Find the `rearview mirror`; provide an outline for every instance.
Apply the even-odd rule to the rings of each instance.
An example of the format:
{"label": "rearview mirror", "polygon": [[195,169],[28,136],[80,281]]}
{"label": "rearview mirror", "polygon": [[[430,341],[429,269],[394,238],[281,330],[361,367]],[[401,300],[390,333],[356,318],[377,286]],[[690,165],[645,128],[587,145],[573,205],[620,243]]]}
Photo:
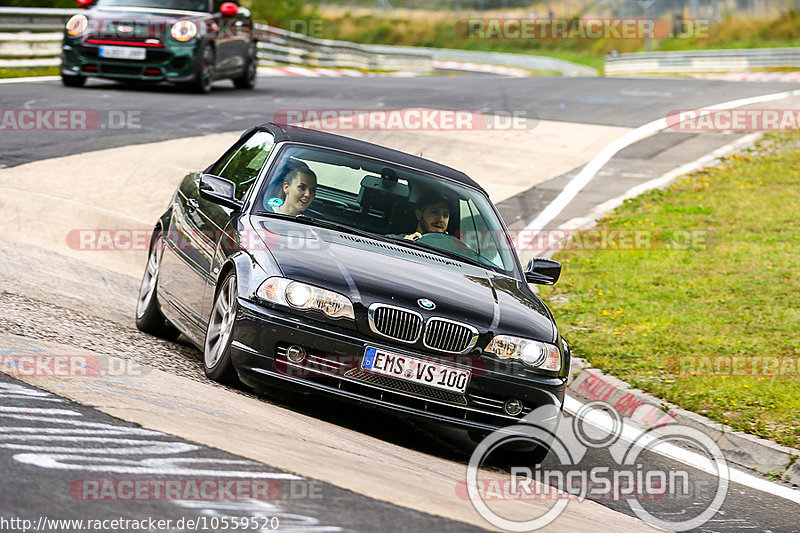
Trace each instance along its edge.
{"label": "rearview mirror", "polygon": [[556,283],[560,276],[562,265],[557,261],[544,258],[534,258],[529,261],[525,271],[525,278],[528,283],[532,283],[546,285],[552,285]]}
{"label": "rearview mirror", "polygon": [[211,202],[236,210],[241,210],[243,203],[235,198],[236,188],[235,184],[231,181],[227,179],[209,174],[203,174],[199,183],[199,193],[201,197]]}

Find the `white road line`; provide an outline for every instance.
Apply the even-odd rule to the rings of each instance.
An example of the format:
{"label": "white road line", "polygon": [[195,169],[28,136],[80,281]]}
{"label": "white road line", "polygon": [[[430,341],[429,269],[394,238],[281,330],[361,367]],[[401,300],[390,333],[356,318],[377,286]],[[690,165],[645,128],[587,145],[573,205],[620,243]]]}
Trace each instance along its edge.
{"label": "white road line", "polygon": [[0,416],[11,414],[49,415],[68,416],[82,416],[81,414],[73,410],[61,409],[23,408],[17,407],[3,406],[0,412]]}
{"label": "white road line", "polygon": [[[668,127],[667,118],[663,117],[644,125],[618,139],[604,149],[591,161],[568,183],[557,197],[524,229],[529,232],[543,229],[546,225],[562,212],[565,208],[577,195],[597,174],[602,167],[610,161],[612,157],[625,148]],[[794,90],[740,99],[703,107],[704,112],[700,115],[708,115],[710,110],[723,110],[800,95],[800,90]]]}
{"label": "white road line", "polygon": [[[710,153],[696,160],[681,166],[661,176],[635,186],[619,196],[597,205],[585,217],[576,217],[559,226],[559,229],[569,230],[576,229],[587,229],[593,227],[596,220],[604,216],[617,207],[623,204],[625,200],[633,198],[653,189],[665,186],[678,177],[695,171],[709,165],[719,158],[727,155],[737,150],[741,147],[750,145],[762,137],[763,133],[753,133],[742,137],[735,141],[717,149]],[[555,245],[550,251],[555,251],[557,247]]]}
{"label": "white road line", "polygon": [[312,77],[320,77],[320,75],[310,69],[298,67],[293,67],[283,67],[283,71],[291,73],[301,76]]}
{"label": "white road line", "polygon": [[60,76],[39,76],[37,77],[26,77],[14,78],[0,79],[0,84],[26,83],[33,82],[42,82],[57,81],[61,79]]}
{"label": "white road line", "polygon": [[[728,472],[730,481],[795,502],[800,504],[800,491],[795,490],[769,481],[731,467]],[[714,475],[718,474],[717,469],[713,466],[713,462],[701,454],[695,453],[666,442],[661,442],[649,450],[663,456]],[[600,410],[595,408],[582,420],[610,433],[615,430],[615,422],[611,417]],[[637,442],[645,444],[657,438],[645,436],[644,432],[624,422],[620,438],[630,443]],[[575,417],[585,404],[567,395],[564,401],[564,410]]]}

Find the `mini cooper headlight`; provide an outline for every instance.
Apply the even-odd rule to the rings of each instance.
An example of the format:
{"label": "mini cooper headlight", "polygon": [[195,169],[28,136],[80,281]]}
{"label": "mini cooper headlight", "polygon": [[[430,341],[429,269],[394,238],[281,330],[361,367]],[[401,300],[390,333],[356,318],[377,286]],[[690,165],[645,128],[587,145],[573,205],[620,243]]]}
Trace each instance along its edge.
{"label": "mini cooper headlight", "polygon": [[80,35],[86,31],[88,27],[89,23],[88,19],[85,15],[79,14],[74,16],[70,18],[66,24],[66,28],[67,32],[70,36],[76,36]]}
{"label": "mini cooper headlight", "polygon": [[198,34],[198,29],[195,23],[191,21],[186,20],[175,23],[172,27],[170,33],[172,38],[180,42],[187,42],[194,38]]}
{"label": "mini cooper headlight", "polygon": [[561,354],[557,346],[550,344],[507,335],[499,335],[494,337],[487,347],[485,351],[491,353],[502,359],[517,359],[534,368],[539,368],[550,371],[559,371],[561,367]]}
{"label": "mini cooper headlight", "polygon": [[355,318],[352,303],[347,297],[338,293],[285,278],[277,277],[272,277],[263,282],[256,292],[258,296],[273,303],[303,310],[319,310],[329,317],[334,318]]}

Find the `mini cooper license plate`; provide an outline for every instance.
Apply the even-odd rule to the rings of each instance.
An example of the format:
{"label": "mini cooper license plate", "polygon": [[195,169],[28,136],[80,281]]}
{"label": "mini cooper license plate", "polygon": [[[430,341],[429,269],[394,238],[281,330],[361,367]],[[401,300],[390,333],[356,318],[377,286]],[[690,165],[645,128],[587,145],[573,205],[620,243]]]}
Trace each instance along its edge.
{"label": "mini cooper license plate", "polygon": [[120,46],[99,46],[99,56],[103,58],[137,60],[144,60],[146,56],[146,50],[143,48]]}
{"label": "mini cooper license plate", "polygon": [[372,347],[367,347],[360,368],[374,373],[423,385],[463,394],[466,390],[471,375],[470,371],[446,364],[405,355],[395,354]]}

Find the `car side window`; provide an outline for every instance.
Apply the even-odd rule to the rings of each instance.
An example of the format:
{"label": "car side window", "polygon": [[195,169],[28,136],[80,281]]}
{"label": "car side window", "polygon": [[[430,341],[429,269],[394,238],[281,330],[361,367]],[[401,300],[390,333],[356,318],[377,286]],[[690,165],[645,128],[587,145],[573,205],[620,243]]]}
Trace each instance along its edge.
{"label": "car side window", "polygon": [[222,160],[212,169],[212,173],[232,181],[236,186],[236,198],[241,200],[256,180],[274,146],[274,137],[269,132],[261,131],[254,134],[226,159]]}
{"label": "car side window", "polygon": [[477,207],[472,200],[466,201],[460,199],[461,225],[461,239],[473,250],[483,258],[495,265],[503,265],[499,249],[499,235],[497,230],[491,230]]}

